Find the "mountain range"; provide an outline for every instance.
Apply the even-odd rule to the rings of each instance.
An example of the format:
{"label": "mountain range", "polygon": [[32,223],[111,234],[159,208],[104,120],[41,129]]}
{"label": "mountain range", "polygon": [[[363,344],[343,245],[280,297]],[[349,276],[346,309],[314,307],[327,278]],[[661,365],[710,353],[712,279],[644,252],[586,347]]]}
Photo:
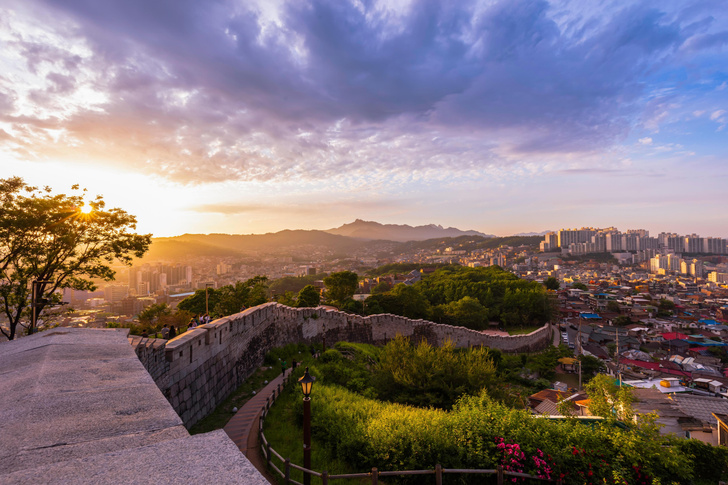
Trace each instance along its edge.
{"label": "mountain range", "polygon": [[184,234],[179,236],[153,238],[153,243],[144,258],[148,261],[163,259],[183,259],[189,257],[208,257],[215,258],[246,255],[255,258],[271,256],[290,256],[307,259],[325,256],[351,257],[357,255],[415,251],[419,249],[434,249],[449,245],[472,249],[496,247],[500,244],[539,244],[536,237],[513,237],[501,238],[475,231],[464,231],[451,227],[445,228],[435,224],[420,226],[385,224],[357,219],[351,223],[330,230],[285,230],[274,233],[242,235],[222,234]]}
{"label": "mountain range", "polygon": [[383,240],[399,242],[420,241],[443,237],[476,236],[490,238],[495,236],[472,230],[465,231],[452,227],[444,228],[440,225],[431,224],[420,226],[415,226],[392,224],[383,224],[376,222],[357,219],[353,222],[323,232],[365,240]]}

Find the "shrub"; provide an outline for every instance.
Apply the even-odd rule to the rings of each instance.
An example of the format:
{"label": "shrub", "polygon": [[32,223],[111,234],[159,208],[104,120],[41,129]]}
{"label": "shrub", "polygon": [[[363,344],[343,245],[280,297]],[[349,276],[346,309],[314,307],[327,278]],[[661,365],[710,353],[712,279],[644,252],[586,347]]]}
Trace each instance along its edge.
{"label": "shrub", "polygon": [[690,480],[695,470],[692,464],[692,456],[682,452],[673,440],[659,436],[653,422],[633,429],[624,429],[607,422],[586,424],[575,420],[557,421],[535,418],[525,411],[510,409],[493,401],[484,393],[474,396],[465,396],[448,412],[436,409],[424,409],[363,398],[337,386],[320,385],[312,402],[314,418],[311,429],[319,440],[328,442],[334,454],[358,469],[366,469],[376,466],[381,470],[430,469],[438,463],[447,468],[491,468],[504,463],[506,449],[518,450],[517,465],[530,474],[550,474],[555,478],[561,476],[567,484],[640,482],[656,480],[662,483],[684,483]]}

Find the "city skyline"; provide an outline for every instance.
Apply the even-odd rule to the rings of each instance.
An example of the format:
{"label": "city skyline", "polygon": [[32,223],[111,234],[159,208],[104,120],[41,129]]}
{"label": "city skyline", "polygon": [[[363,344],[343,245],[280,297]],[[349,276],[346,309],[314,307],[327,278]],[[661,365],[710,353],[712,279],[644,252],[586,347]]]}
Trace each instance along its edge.
{"label": "city skyline", "polygon": [[439,225],[501,236],[583,226],[610,227],[728,238],[728,219],[721,208],[727,206],[728,10],[721,1],[603,2],[593,6],[570,0],[473,2],[452,5],[404,0],[397,2],[257,1],[242,6],[225,1],[204,4],[156,1],[3,0],[0,9],[0,178],[18,175],[31,184],[66,192],[76,183],[139,218],[138,232],[166,236],[195,233],[257,234],[292,229],[331,229],[359,218],[387,224]]}

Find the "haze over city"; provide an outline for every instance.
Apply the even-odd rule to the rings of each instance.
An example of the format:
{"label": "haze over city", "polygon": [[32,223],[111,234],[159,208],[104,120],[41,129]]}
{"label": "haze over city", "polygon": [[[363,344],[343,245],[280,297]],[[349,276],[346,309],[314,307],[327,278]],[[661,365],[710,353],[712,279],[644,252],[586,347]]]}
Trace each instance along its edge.
{"label": "haze over city", "polygon": [[728,238],[727,193],[728,54],[728,9],[723,1],[603,2],[552,1],[422,2],[413,1],[333,2],[320,1],[196,2],[1,0],[0,11],[0,178],[18,175],[30,183],[67,192],[74,183],[139,217],[138,231],[164,237],[185,233],[260,233],[285,229],[329,229],[358,218],[386,223],[418,225],[433,223],[501,235],[581,226],[635,228]]}

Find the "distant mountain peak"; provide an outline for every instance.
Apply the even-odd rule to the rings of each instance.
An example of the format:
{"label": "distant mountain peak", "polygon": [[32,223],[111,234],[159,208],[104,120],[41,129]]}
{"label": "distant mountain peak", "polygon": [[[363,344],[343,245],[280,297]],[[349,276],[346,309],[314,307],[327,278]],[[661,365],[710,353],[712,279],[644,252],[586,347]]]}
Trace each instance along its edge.
{"label": "distant mountain peak", "polygon": [[387,240],[399,242],[416,241],[431,239],[441,237],[457,237],[467,235],[479,236],[488,238],[494,236],[471,230],[464,231],[456,228],[450,227],[444,229],[442,225],[432,224],[420,226],[416,226],[392,224],[383,224],[373,221],[367,221],[356,218],[353,223],[344,224],[340,227],[327,230],[325,232],[333,234],[367,240]]}

